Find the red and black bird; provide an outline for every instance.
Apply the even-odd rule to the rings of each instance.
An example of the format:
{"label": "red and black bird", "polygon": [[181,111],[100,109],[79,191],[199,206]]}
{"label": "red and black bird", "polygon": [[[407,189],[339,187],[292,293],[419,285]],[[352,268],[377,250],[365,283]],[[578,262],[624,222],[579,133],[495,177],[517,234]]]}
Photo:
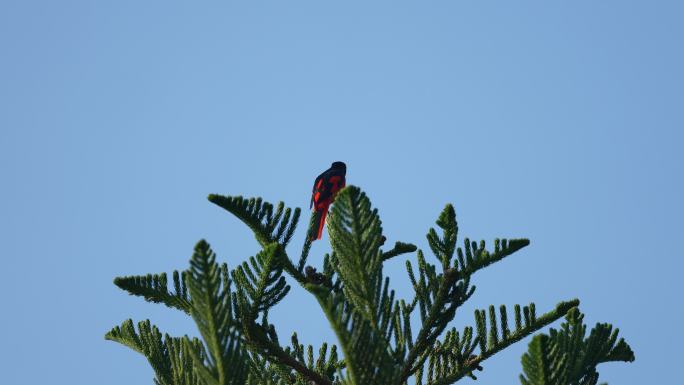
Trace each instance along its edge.
{"label": "red and black bird", "polygon": [[340,161],[332,162],[331,167],[319,175],[314,182],[310,206],[317,213],[314,224],[313,229],[317,230],[317,234],[312,232],[311,237],[312,240],[321,239],[326,217],[329,207],[333,202],[338,191],[345,187],[346,181],[346,164]]}

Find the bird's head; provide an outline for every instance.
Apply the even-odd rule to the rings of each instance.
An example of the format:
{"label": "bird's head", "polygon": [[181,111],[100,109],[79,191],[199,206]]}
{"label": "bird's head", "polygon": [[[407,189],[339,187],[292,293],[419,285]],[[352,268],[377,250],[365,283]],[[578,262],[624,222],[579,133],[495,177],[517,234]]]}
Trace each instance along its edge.
{"label": "bird's head", "polygon": [[332,163],[331,168],[333,169],[337,169],[342,170],[346,172],[346,165],[344,162],[338,161],[336,161]]}

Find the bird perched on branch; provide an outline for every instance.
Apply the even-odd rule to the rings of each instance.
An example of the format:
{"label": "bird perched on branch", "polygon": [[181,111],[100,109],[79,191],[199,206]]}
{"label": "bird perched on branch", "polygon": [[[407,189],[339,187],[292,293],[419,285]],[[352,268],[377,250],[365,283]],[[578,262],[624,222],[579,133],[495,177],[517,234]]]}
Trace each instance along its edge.
{"label": "bird perched on branch", "polygon": [[315,220],[312,229],[317,231],[315,234],[312,230],[311,237],[312,240],[321,239],[326,217],[329,207],[334,201],[336,193],[344,187],[346,183],[346,164],[340,161],[332,162],[331,167],[319,175],[314,182],[310,206],[315,210],[316,214]]}

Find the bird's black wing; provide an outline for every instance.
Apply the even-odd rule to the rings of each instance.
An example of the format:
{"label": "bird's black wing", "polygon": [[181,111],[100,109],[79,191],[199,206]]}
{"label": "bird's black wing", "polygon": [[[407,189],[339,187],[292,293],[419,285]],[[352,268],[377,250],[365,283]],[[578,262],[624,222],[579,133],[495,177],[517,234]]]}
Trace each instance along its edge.
{"label": "bird's black wing", "polygon": [[325,173],[321,173],[315,180],[313,186],[310,204],[310,209],[313,207],[314,199],[315,194],[317,190],[317,186],[319,182],[323,177]]}

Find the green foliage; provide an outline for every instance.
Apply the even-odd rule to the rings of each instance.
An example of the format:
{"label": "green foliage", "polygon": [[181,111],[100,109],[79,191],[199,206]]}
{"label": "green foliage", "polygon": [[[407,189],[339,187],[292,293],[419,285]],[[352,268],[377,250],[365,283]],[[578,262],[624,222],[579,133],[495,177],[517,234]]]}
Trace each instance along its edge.
{"label": "green foliage", "polygon": [[369,199],[356,187],[352,186],[339,193],[330,216],[329,230],[332,247],[337,256],[336,271],[343,283],[344,295],[357,312],[365,319],[373,324],[377,323],[378,308],[380,300],[378,296],[382,280],[382,265],[383,257],[380,250],[382,233],[381,224],[376,210],[371,210]]}
{"label": "green foliage", "polygon": [[159,385],[198,385],[202,383],[193,368],[191,356],[204,357],[200,341],[196,339],[190,340],[170,337],[167,333],[163,338],[157,327],[151,325],[149,320],[143,321],[138,324],[138,332],[136,332],[133,321],[129,319],[120,326],[115,327],[105,335],[106,339],[118,342],[129,347],[145,356],[156,374],[155,383]]}
{"label": "green foliage", "polygon": [[413,252],[417,250],[417,247],[413,244],[401,242],[396,242],[394,248],[386,252],[383,252],[382,256],[383,262],[397,256],[404,254]]}
{"label": "green foliage", "polygon": [[586,325],[582,323],[584,315],[576,308],[569,311],[560,330],[551,329],[549,334],[541,334],[533,338],[529,345],[528,352],[523,355],[522,360],[524,374],[519,375],[522,385],[596,385],[599,375],[596,369],[598,364],[606,362],[617,361],[632,362],[635,358],[634,354],[630,347],[623,339],[617,340],[619,329],[612,330],[612,325],[605,323],[597,323],[586,338]]}
{"label": "green foliage", "polygon": [[187,288],[185,282],[186,272],[180,273],[174,270],[173,275],[174,292],[169,291],[167,285],[167,277],[166,273],[157,274],[153,275],[118,277],[114,280],[114,284],[133,295],[143,296],[148,302],[162,303],[170,307],[178,309],[188,313],[190,312],[190,303],[188,297]]}
{"label": "green foliage", "polygon": [[280,243],[285,246],[289,243],[293,235],[301,213],[301,209],[297,208],[294,210],[285,207],[283,202],[279,202],[274,208],[273,204],[267,202],[263,202],[261,198],[255,198],[245,199],[240,196],[234,197],[211,194],[208,198],[211,202],[223,208],[234,215],[246,224],[254,233],[257,240],[263,246],[276,242]]}
{"label": "green foliage", "polygon": [[251,322],[255,321],[259,312],[264,312],[284,298],[290,289],[282,275],[281,250],[277,242],[268,245],[254,257],[250,258],[249,263],[245,262],[232,272],[232,276],[238,286],[238,303],[244,318]]}
{"label": "green foliage", "polygon": [[[336,345],[333,345],[328,354],[328,344],[324,342],[319,349],[317,358],[315,357],[313,346],[309,345],[305,348],[303,344],[300,344],[295,333],[292,337],[292,348],[286,348],[287,353],[291,355],[301,362],[306,362],[307,368],[319,374],[331,382],[336,382],[335,377],[337,371],[343,369],[345,365],[338,357]],[[309,385],[309,379],[299,373],[294,373],[295,383],[305,385]]]}
{"label": "green foliage", "polygon": [[[460,329],[450,326],[458,309],[475,294],[475,286],[471,282],[476,272],[511,255],[529,244],[527,239],[493,240],[494,250],[488,250],[484,241],[472,242],[467,238],[458,247],[458,226],[453,206],[447,205],[436,220],[437,228],[428,230],[427,242],[434,258],[427,256],[412,243],[397,242],[390,250],[383,250],[385,239],[377,209],[373,209],[370,200],[358,187],[349,186],[338,193],[327,222],[333,252],[324,256],[322,271],[305,265],[312,246],[312,239],[307,235],[296,266],[289,257],[287,250],[300,216],[300,209],[286,208],[282,202],[275,206],[260,199],[210,195],[209,200],[233,214],[252,230],[261,248],[255,255],[230,270],[226,264],[219,264],[208,243],[202,239],[195,247],[188,271],[173,271],[171,286],[165,274],[119,277],[114,283],[130,294],[183,311],[193,317],[201,338],[163,336],[149,321],[139,322],[137,332],[131,319],[106,334],[105,338],[125,345],[145,356],[155,371],[155,383],[159,385],[386,385],[448,385],[481,370],[483,361],[564,316],[568,319],[561,330],[535,336],[523,361],[522,384],[595,384],[598,377],[596,366],[600,362],[635,359],[631,349],[608,324],[598,324],[586,339],[577,300],[563,302],[538,317],[534,304],[515,306],[511,321],[505,306],[476,310],[474,324]],[[311,345],[305,347],[294,334],[289,347],[281,345],[275,325],[269,323],[268,314],[290,291],[286,274],[315,297],[335,334],[344,359],[338,356],[338,346],[325,343],[316,351]],[[412,298],[398,299],[383,271],[383,264],[390,259],[415,251],[415,259],[406,261],[407,274],[414,291]],[[314,212],[306,234],[313,232]]]}
{"label": "green foliage", "polygon": [[203,360],[201,356],[193,356],[198,372],[206,383],[223,385],[244,383],[245,368],[246,362],[245,352],[240,343],[237,332],[237,324],[234,318],[230,286],[231,286],[226,265],[220,266],[215,262],[215,256],[208,243],[202,240],[196,246],[190,263],[191,267],[188,273],[188,285],[191,297],[191,314],[198,327],[200,333],[207,346],[208,353],[207,360]]}

